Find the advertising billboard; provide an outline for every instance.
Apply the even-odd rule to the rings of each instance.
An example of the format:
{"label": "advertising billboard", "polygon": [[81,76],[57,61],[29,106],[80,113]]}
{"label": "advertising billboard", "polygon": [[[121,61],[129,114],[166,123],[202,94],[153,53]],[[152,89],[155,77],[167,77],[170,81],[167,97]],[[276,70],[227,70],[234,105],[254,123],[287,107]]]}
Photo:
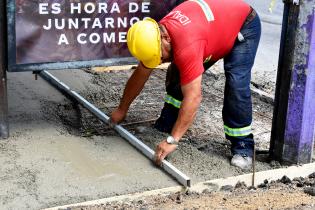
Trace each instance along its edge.
{"label": "advertising billboard", "polygon": [[128,52],[126,41],[127,30],[131,25],[140,20],[147,17],[151,17],[158,21],[172,9],[179,1],[174,0],[162,1],[153,0],[149,1],[131,0],[61,0],[9,0],[7,6],[8,19],[9,71],[21,71],[49,69],[71,68],[75,68],[87,66],[98,66],[131,63],[135,61]]}

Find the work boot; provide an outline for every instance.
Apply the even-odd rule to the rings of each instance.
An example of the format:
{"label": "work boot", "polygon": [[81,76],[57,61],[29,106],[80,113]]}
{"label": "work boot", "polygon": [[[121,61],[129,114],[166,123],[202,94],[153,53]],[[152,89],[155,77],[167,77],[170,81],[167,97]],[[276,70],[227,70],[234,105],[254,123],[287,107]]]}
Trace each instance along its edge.
{"label": "work boot", "polygon": [[244,170],[246,169],[250,169],[252,166],[252,157],[251,157],[244,155],[236,154],[232,157],[231,161],[231,165],[238,167]]}
{"label": "work boot", "polygon": [[177,119],[179,109],[169,104],[165,103],[160,116],[155,123],[154,126],[156,129],[162,132],[169,133],[171,133],[173,127]]}

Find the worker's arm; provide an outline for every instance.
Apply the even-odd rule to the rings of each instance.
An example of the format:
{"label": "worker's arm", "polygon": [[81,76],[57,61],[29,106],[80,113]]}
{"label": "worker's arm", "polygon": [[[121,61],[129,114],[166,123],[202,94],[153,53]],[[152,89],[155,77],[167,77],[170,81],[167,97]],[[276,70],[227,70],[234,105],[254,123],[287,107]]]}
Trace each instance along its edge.
{"label": "worker's arm", "polygon": [[130,105],[133,101],[140,93],[142,90],[152,71],[153,70],[147,68],[140,62],[130,78],[129,79],[125,87],[124,92],[119,105],[112,113],[111,116],[111,121],[114,123],[120,123],[125,118],[128,111]]}
{"label": "worker's arm", "polygon": [[188,129],[189,127],[192,123],[196,115],[199,106],[202,99],[201,86],[202,77],[200,74],[200,76],[190,83],[186,85],[182,86],[183,99],[182,101],[177,120],[172,130],[171,134],[175,139],[175,140],[179,141]]}
{"label": "worker's arm", "polygon": [[[184,134],[192,123],[196,115],[199,106],[202,99],[201,87],[202,75],[200,76],[188,84],[183,86],[182,87],[183,98],[179,112],[177,120],[172,130],[171,135],[176,139],[174,140],[179,141]],[[175,150],[177,146],[176,145],[168,144],[165,139],[156,147],[156,158],[155,160],[157,165],[160,165],[162,161],[167,155]]]}

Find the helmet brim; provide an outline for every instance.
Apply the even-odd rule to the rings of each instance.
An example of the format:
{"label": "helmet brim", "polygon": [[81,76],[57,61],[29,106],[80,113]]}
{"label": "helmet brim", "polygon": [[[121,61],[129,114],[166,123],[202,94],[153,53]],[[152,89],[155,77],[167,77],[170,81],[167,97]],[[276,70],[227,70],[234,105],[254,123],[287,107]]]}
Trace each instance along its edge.
{"label": "helmet brim", "polygon": [[160,66],[161,60],[162,59],[156,58],[154,59],[153,59],[146,61],[141,61],[145,67],[150,68],[156,68],[159,64]]}

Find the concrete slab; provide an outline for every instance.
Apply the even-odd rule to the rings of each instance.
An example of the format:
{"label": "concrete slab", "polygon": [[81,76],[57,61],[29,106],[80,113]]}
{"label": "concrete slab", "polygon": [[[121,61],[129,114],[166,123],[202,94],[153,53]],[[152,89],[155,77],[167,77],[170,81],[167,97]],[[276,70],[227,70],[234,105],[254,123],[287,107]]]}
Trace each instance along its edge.
{"label": "concrete slab", "polygon": [[[177,184],[172,178],[157,168],[148,160],[121,138],[108,136],[104,137],[95,136],[86,138],[70,134],[62,124],[62,119],[55,118],[51,113],[61,104],[70,102],[40,78],[36,81],[31,73],[8,73],[9,87],[10,138],[0,142],[0,182],[0,209],[38,209],[68,203],[100,198],[109,195],[124,194],[128,192],[137,192],[169,186],[173,186]],[[82,76],[82,72],[61,72],[54,72],[62,78],[64,74],[71,75],[63,79],[79,89],[83,89],[89,79],[88,75]]]}

